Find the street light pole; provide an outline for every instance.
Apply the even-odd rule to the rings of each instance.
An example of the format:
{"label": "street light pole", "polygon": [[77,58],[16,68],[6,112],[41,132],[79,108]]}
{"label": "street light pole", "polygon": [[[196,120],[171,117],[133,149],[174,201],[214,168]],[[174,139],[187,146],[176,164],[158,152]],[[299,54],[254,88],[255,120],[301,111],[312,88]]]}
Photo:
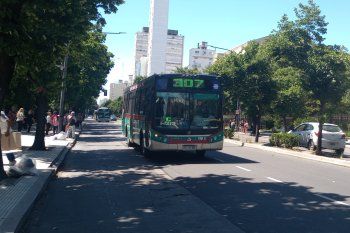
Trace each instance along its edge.
{"label": "street light pole", "polygon": [[59,132],[64,131],[63,127],[64,111],[64,107],[65,93],[66,85],[65,81],[67,73],[68,57],[68,52],[65,56],[63,66],[62,78],[61,91],[60,99],[59,120],[59,126],[58,130]]}

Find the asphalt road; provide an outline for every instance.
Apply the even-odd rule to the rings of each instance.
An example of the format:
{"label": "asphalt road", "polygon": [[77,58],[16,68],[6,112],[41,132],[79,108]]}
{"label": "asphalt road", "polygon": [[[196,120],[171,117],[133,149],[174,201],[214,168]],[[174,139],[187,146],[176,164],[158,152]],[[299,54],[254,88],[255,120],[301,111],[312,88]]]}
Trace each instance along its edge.
{"label": "asphalt road", "polygon": [[112,123],[90,124],[74,149],[69,155],[64,167],[56,179],[50,183],[48,189],[36,206],[22,232],[189,232],[239,232],[235,225],[245,232],[274,232],[278,233],[293,232],[313,232],[317,233],[350,232],[350,189],[349,185],[350,169],[334,165],[311,161],[251,148],[237,146],[232,144],[225,144],[224,151],[208,153],[203,160],[190,154],[180,153],[160,153],[149,159],[144,158],[130,148],[126,148],[117,126]]}
{"label": "asphalt road", "polygon": [[155,162],[146,160],[132,149],[126,147],[125,140],[121,135],[120,127],[113,123],[98,123],[90,121],[71,153],[69,153],[64,166],[55,179],[50,182],[47,190],[36,205],[21,232],[26,233],[68,232],[101,233],[117,232],[136,233],[162,233],[166,232],[205,233],[219,232],[224,233],[243,233],[223,216],[168,177]]}

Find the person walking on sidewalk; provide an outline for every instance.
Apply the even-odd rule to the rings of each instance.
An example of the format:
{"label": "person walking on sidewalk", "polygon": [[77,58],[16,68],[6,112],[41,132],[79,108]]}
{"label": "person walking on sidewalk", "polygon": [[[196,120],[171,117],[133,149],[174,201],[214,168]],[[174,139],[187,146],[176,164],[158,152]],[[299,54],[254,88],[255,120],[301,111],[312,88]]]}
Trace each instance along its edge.
{"label": "person walking on sidewalk", "polygon": [[67,118],[68,125],[67,136],[69,138],[73,138],[74,140],[75,136],[75,130],[76,120],[75,113],[73,110],[70,115]]}
{"label": "person walking on sidewalk", "polygon": [[51,127],[51,112],[48,112],[46,118],[46,135],[48,135],[48,133]]}
{"label": "person walking on sidewalk", "polygon": [[[9,142],[5,139],[9,139],[8,137],[10,136],[11,130],[10,124],[10,120],[6,115],[4,111],[1,111],[0,116],[0,139],[2,146],[2,147],[4,150],[6,141]],[[9,162],[9,165],[14,165],[15,162],[13,160],[10,155],[10,154],[4,153],[8,158]],[[6,144],[7,148],[9,145]],[[9,149],[8,147],[7,151]],[[4,137],[6,138],[3,138]],[[9,157],[10,156],[10,159]]]}
{"label": "person walking on sidewalk", "polygon": [[18,125],[18,132],[21,132],[23,128],[24,124],[25,115],[24,114],[24,109],[22,108],[20,108],[16,115],[16,121]]}
{"label": "person walking on sidewalk", "polygon": [[58,133],[58,126],[59,124],[57,111],[54,111],[53,115],[51,116],[51,120],[53,131],[53,133],[54,135]]}
{"label": "person walking on sidewalk", "polygon": [[31,108],[28,112],[28,114],[26,118],[27,130],[28,133],[30,133],[32,125],[33,125],[34,121],[34,114],[32,109]]}

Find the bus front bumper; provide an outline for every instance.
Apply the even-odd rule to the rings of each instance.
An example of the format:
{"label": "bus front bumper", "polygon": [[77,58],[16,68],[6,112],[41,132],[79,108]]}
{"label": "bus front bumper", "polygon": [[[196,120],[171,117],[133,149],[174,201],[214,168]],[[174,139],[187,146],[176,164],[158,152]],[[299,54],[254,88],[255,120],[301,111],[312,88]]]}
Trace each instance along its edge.
{"label": "bus front bumper", "polygon": [[152,151],[188,151],[207,150],[222,150],[223,148],[223,141],[216,142],[210,143],[203,143],[183,144],[173,144],[163,143],[156,141],[152,140],[148,149]]}

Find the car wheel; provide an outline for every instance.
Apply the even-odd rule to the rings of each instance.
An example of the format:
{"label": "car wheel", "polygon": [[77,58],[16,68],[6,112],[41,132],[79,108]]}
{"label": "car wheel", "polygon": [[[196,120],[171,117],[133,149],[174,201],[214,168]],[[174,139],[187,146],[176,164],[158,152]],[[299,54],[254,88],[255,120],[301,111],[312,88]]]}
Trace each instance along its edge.
{"label": "car wheel", "polygon": [[316,150],[316,146],[313,141],[314,140],[309,140],[308,145],[309,146],[307,146],[309,150],[315,151]]}
{"label": "car wheel", "polygon": [[337,156],[343,157],[342,156],[344,152],[344,149],[339,149],[335,150]]}

